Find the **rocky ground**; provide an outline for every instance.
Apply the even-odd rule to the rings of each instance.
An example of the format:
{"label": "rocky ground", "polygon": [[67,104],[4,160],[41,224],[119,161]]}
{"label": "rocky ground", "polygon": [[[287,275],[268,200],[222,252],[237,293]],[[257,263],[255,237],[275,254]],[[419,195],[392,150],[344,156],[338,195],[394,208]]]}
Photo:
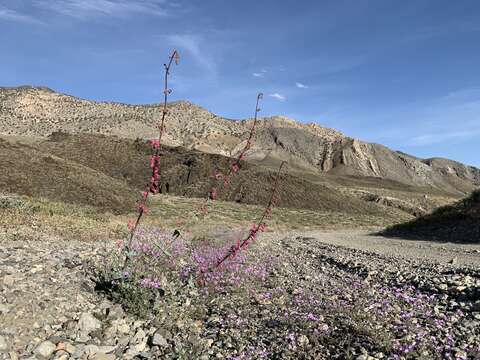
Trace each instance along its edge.
{"label": "rocky ground", "polygon": [[97,263],[105,251],[104,244],[64,240],[43,235],[31,238],[20,237],[7,233],[0,235],[2,250],[0,256],[0,359],[153,359],[158,358],[181,359],[398,359],[405,358],[442,359],[480,359],[480,246],[457,245],[388,239],[363,233],[343,231],[278,234],[266,232],[251,250],[251,256],[269,254],[266,280],[254,287],[227,288],[207,294],[195,285],[178,283],[176,289],[167,293],[160,301],[156,316],[137,319],[93,289],[95,285],[90,277],[92,264]]}

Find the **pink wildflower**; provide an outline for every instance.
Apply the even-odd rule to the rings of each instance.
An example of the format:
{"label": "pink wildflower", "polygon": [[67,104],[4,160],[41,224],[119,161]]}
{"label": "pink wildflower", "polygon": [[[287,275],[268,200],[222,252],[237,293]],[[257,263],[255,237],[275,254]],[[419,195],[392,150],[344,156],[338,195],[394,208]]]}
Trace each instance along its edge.
{"label": "pink wildflower", "polygon": [[145,205],[144,203],[140,203],[138,206],[138,210],[139,212],[147,214],[148,213],[148,209]]}
{"label": "pink wildflower", "polygon": [[237,173],[239,170],[239,165],[238,167],[237,163],[233,163],[235,164],[232,164],[232,171],[233,173]]}
{"label": "pink wildflower", "polygon": [[224,178],[224,186],[227,187],[229,186],[231,181],[230,177],[226,176]]}

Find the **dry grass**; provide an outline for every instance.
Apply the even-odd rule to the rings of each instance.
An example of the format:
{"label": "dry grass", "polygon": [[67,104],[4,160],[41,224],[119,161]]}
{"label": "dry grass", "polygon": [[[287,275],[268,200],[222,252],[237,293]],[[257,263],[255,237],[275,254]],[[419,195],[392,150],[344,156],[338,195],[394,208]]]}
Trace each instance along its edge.
{"label": "dry grass", "polygon": [[[128,214],[116,215],[109,213],[104,213],[93,207],[68,204],[24,196],[2,195],[0,199],[0,226],[8,236],[26,236],[35,239],[35,234],[39,232],[68,239],[88,241],[97,241],[123,239],[128,235],[127,220],[136,216],[134,212]],[[242,228],[247,230],[263,210],[262,206],[241,204],[232,202],[218,201],[212,205],[207,215],[197,216],[198,210],[204,200],[165,195],[158,195],[153,197],[150,207],[150,212],[143,223],[169,229],[178,229],[198,234],[209,231],[214,228],[235,229]],[[409,219],[408,215],[400,213],[383,214],[384,216],[364,214],[349,214],[333,211],[315,211],[302,209],[274,208],[273,217],[269,224],[269,230],[320,229],[353,228],[375,228],[390,225],[396,222]]]}

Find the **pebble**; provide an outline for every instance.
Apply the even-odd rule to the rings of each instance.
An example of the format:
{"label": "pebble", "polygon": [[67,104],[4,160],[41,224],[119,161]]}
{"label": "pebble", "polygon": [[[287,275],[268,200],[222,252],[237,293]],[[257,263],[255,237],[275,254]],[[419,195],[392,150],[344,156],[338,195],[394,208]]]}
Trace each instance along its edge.
{"label": "pebble", "polygon": [[54,353],[56,349],[56,345],[49,341],[44,341],[38,345],[34,351],[34,354],[43,359],[47,359]]}
{"label": "pebble", "polygon": [[5,337],[1,336],[0,337],[0,352],[4,352],[8,351],[9,348],[6,340]]}
{"label": "pebble", "polygon": [[102,322],[89,313],[82,313],[78,322],[78,327],[80,332],[85,334],[89,334],[94,331],[100,329],[102,326]]}
{"label": "pebble", "polygon": [[168,343],[164,337],[159,333],[158,332],[154,334],[151,340],[151,344],[155,346],[168,347]]}

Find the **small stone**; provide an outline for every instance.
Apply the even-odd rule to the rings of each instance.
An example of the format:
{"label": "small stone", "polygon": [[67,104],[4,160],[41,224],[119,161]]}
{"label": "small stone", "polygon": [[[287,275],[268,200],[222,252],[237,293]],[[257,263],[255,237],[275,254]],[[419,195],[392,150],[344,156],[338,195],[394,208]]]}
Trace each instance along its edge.
{"label": "small stone", "polygon": [[115,326],[111,326],[107,328],[103,331],[104,337],[106,339],[114,338],[117,332],[117,328]]}
{"label": "small stone", "polygon": [[87,356],[95,355],[95,354],[99,353],[99,347],[95,345],[91,344],[85,346],[84,351]]}
{"label": "small stone", "polygon": [[90,313],[82,313],[78,322],[78,327],[81,333],[88,334],[92,332],[101,328],[102,327],[102,323]]}
{"label": "small stone", "polygon": [[117,326],[117,331],[121,334],[128,334],[130,332],[130,328],[128,324],[124,323]]}
{"label": "small stone", "polygon": [[153,336],[151,340],[151,344],[155,346],[168,347],[168,343],[164,337],[158,332],[156,332]]}
{"label": "small stone", "polygon": [[304,346],[309,344],[309,340],[307,336],[303,334],[298,337],[298,342],[300,346]]}
{"label": "small stone", "polygon": [[77,344],[75,347],[74,351],[72,354],[72,358],[77,359],[81,358],[84,355],[85,351],[85,345],[83,344]]}
{"label": "small stone", "polygon": [[452,258],[449,262],[449,264],[454,264],[452,265],[457,264],[458,261],[456,257]]}
{"label": "small stone", "polygon": [[4,352],[8,350],[8,345],[5,339],[5,337],[1,336],[0,337],[0,352]]}
{"label": "small stone", "polygon": [[138,353],[142,352],[146,349],[147,345],[147,341],[148,339],[145,332],[141,329],[140,328],[130,342],[131,346],[132,344],[134,348]]}
{"label": "small stone", "polygon": [[49,341],[45,341],[41,343],[40,343],[34,351],[34,354],[43,359],[47,359],[55,352],[56,348],[55,344]]}
{"label": "small stone", "polygon": [[53,360],[68,360],[70,356],[69,355],[66,351],[56,351],[54,356]]}
{"label": "small stone", "polygon": [[209,348],[213,345],[214,341],[213,339],[207,339],[205,342],[207,347]]}
{"label": "small stone", "polygon": [[76,348],[73,344],[67,343],[65,345],[65,349],[69,354],[73,354],[75,352]]}
{"label": "small stone", "polygon": [[439,289],[444,291],[448,289],[448,285],[444,283],[442,283],[438,285],[438,289]]}
{"label": "small stone", "polygon": [[9,287],[14,285],[15,281],[15,279],[13,275],[5,275],[3,278],[3,283],[4,285]]}

